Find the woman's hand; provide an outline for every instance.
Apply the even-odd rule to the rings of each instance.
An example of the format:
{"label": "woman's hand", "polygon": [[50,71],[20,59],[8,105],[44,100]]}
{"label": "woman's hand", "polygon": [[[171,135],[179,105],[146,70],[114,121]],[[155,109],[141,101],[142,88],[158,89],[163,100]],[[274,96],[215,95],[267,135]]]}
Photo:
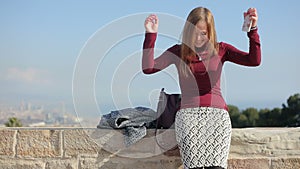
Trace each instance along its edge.
{"label": "woman's hand", "polygon": [[245,18],[248,14],[249,15],[251,20],[252,20],[252,27],[256,27],[257,25],[257,23],[258,17],[256,8],[250,8],[246,11],[248,12],[244,12],[244,16]]}
{"label": "woman's hand", "polygon": [[148,16],[145,20],[144,27],[145,25],[146,32],[151,33],[157,33],[158,29],[158,25],[159,21],[158,17],[154,14],[152,14]]}

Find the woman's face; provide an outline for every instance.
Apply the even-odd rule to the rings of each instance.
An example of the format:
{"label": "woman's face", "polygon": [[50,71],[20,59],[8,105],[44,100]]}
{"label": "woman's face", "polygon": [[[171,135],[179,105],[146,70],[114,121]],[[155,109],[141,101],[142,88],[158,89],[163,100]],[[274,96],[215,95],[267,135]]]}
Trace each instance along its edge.
{"label": "woman's face", "polygon": [[202,21],[200,21],[196,24],[195,28],[194,35],[195,40],[194,38],[194,46],[198,48],[203,47],[203,46],[208,40],[208,33],[207,26],[206,22]]}

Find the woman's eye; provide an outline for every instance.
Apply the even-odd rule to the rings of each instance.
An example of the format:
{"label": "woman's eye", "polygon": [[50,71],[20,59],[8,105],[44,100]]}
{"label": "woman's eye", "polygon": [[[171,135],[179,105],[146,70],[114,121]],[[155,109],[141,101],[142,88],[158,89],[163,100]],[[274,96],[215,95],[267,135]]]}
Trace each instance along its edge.
{"label": "woman's eye", "polygon": [[208,34],[206,32],[202,32],[200,33],[196,33],[196,36],[206,36]]}

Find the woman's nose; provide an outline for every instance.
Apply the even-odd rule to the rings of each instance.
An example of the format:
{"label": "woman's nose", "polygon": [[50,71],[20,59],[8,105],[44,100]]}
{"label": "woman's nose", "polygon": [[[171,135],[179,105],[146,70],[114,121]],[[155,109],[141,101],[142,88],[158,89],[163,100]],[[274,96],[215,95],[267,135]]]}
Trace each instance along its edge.
{"label": "woman's nose", "polygon": [[196,38],[197,41],[199,41],[203,39],[202,35],[197,35]]}

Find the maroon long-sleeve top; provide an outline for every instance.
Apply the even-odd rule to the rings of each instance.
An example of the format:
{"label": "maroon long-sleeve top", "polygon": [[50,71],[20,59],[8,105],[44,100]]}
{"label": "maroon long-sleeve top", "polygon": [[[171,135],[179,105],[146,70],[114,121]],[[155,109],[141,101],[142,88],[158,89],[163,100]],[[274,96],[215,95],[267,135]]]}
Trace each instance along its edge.
{"label": "maroon long-sleeve top", "polygon": [[220,81],[223,64],[227,61],[246,66],[258,66],[261,62],[261,49],[260,41],[257,29],[249,31],[247,34],[249,38],[249,52],[242,51],[229,44],[222,42],[219,43],[218,55],[210,57],[204,54],[191,57],[192,59],[188,66],[190,69],[191,75],[187,76],[181,71],[179,71],[182,61],[180,57],[181,45],[177,44],[171,47],[161,54],[161,55],[154,59],[154,50],[157,33],[146,33],[143,45],[142,67],[144,74],[151,74],[162,70],[174,63],[178,71],[180,87],[182,96],[181,108],[202,107],[214,107],[228,110],[227,105],[221,94]]}

